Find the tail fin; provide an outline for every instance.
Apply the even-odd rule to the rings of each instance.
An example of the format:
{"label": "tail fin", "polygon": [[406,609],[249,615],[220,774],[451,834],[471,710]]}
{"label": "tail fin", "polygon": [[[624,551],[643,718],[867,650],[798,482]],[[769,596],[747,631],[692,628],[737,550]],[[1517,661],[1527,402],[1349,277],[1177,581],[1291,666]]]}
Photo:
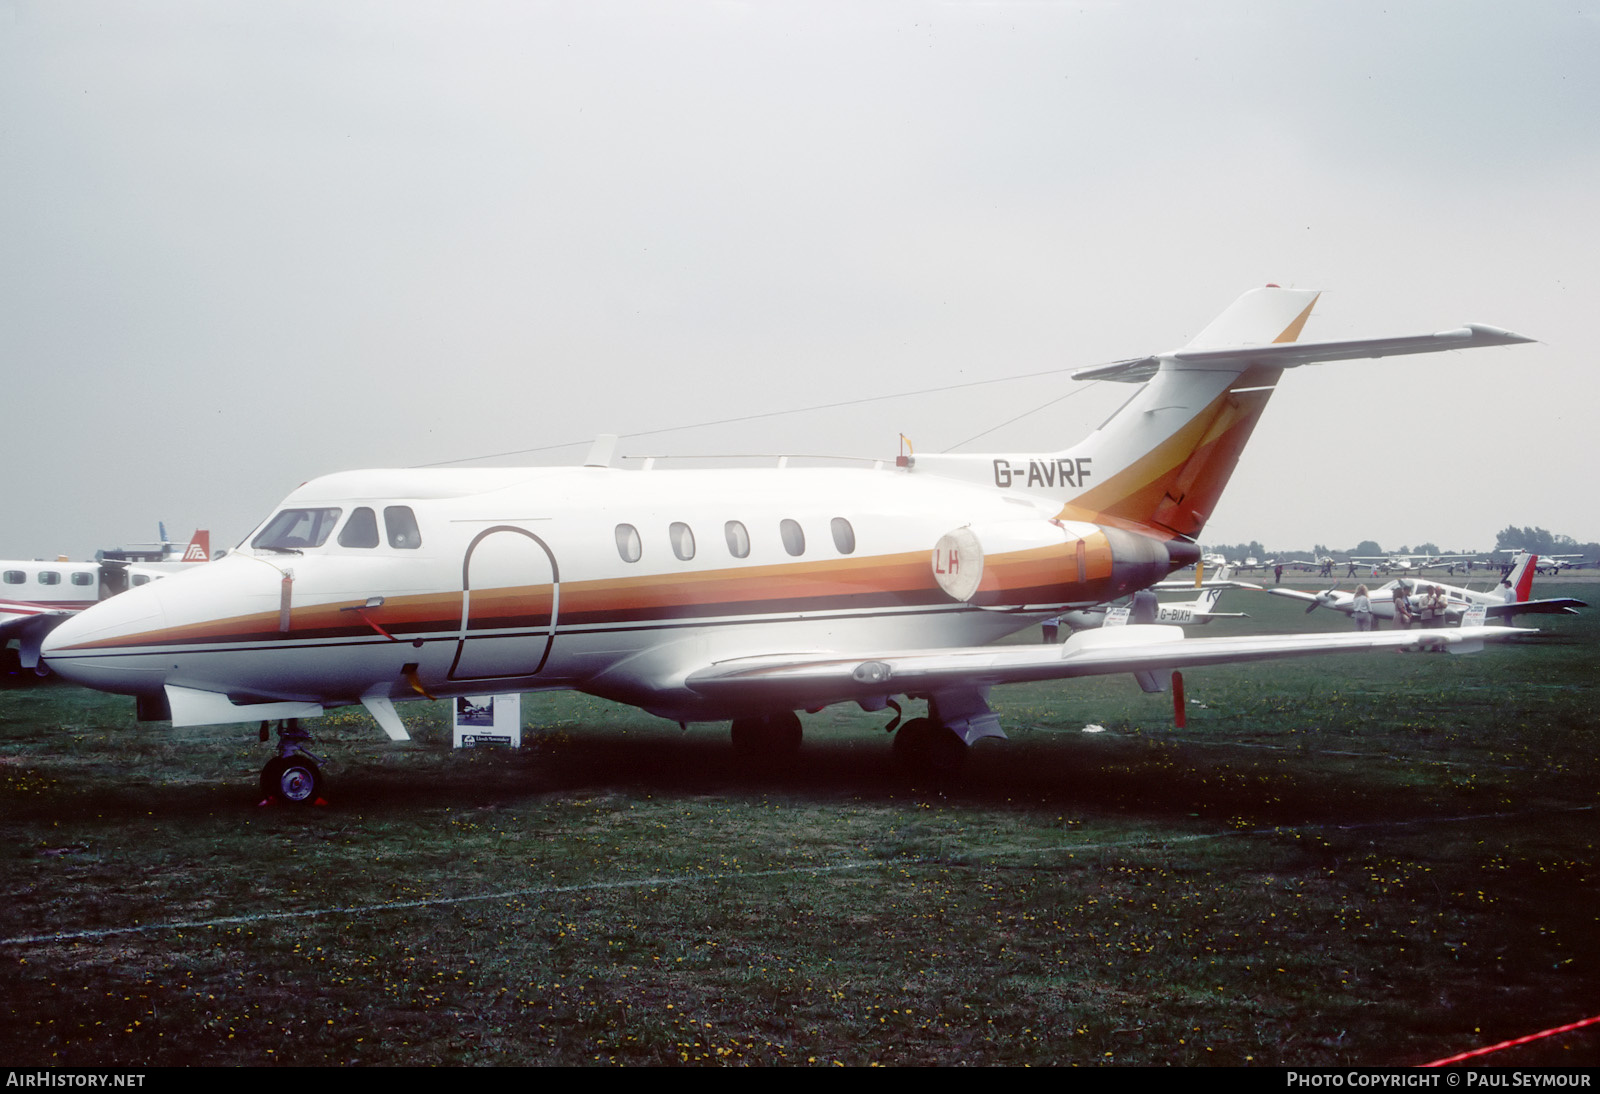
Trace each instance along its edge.
{"label": "tail fin", "polygon": [[1075,372],[1074,378],[1142,384],[1121,409],[1083,442],[1071,448],[1046,454],[915,456],[909,462],[914,471],[960,479],[1060,503],[1059,518],[1132,527],[1163,538],[1196,538],[1214,509],[1283,370],[1306,364],[1519,343],[1532,340],[1491,326],[1474,326],[1414,336],[1303,344],[1296,342],[1320,293],[1269,286],[1246,293],[1182,349]]}
{"label": "tail fin", "polygon": [[[1268,287],[1247,292],[1178,353],[1224,350],[1221,359],[1194,367],[1174,361],[1178,354],[1152,360],[1156,370],[1138,394],[1116,416],[1076,449],[1108,473],[1098,484],[1071,499],[1063,516],[1081,519],[1118,518],[1188,538],[1197,537],[1215,507],[1285,366],[1255,362],[1239,348],[1290,343],[1298,338],[1320,293]],[[1135,379],[1132,370],[1126,375],[1104,375],[1106,379]]]}
{"label": "tail fin", "polygon": [[197,530],[188,545],[182,558],[183,562],[205,562],[210,560],[209,535],[209,530]]}
{"label": "tail fin", "polygon": [[1188,343],[1185,349],[1207,349],[1296,342],[1320,294],[1312,291],[1286,290],[1274,285],[1248,291]]}
{"label": "tail fin", "polygon": [[1515,561],[1507,579],[1513,590],[1515,602],[1523,602],[1531,599],[1531,589],[1534,575],[1536,571],[1538,555],[1523,553]]}

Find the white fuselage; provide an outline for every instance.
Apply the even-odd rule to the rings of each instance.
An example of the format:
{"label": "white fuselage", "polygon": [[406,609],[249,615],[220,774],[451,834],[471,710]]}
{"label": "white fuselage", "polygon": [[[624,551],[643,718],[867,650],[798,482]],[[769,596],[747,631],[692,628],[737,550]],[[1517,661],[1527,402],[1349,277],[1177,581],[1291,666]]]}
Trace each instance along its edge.
{"label": "white fuselage", "polygon": [[[51,637],[51,666],[91,686],[135,694],[159,692],[164,686],[227,692],[236,704],[302,700],[334,705],[378,695],[395,698],[576,687],[684,720],[729,716],[673,682],[696,667],[753,654],[981,645],[1059,610],[1104,600],[1100,590],[1084,589],[1081,599],[975,607],[943,592],[929,551],[943,534],[964,525],[1050,527],[1067,536],[1093,537],[1096,526],[1048,522],[1056,505],[903,470],[781,469],[642,471],[582,468],[351,472],[311,481],[286,499],[281,510],[334,511],[321,546],[271,550],[246,544],[215,563],[109,600],[93,617],[70,621]],[[415,514],[417,543],[342,546],[359,508],[382,514],[396,506]]]}
{"label": "white fuselage", "polygon": [[35,561],[0,560],[0,623],[41,614],[78,611],[100,600],[100,573],[98,564],[57,561]]}

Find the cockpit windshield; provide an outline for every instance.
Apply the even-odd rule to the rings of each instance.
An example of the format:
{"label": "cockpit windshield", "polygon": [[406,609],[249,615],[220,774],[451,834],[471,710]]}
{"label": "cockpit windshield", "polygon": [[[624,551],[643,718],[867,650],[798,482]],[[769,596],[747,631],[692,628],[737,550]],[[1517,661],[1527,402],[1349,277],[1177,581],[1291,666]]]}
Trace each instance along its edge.
{"label": "cockpit windshield", "polygon": [[285,509],[276,514],[250,543],[253,548],[284,551],[320,547],[326,542],[341,514],[340,508],[308,508],[304,509]]}

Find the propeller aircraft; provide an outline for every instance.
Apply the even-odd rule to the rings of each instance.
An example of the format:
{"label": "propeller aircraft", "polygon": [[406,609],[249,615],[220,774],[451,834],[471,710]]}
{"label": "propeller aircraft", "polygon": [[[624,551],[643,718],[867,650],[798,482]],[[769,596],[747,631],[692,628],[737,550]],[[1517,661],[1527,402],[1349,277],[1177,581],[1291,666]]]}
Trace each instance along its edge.
{"label": "propeller aircraft", "polygon": [[[1440,582],[1401,578],[1392,581],[1369,593],[1370,610],[1377,619],[1395,619],[1395,596],[1404,596],[1409,601],[1421,589],[1432,586],[1444,594],[1446,622],[1460,622],[1473,606],[1484,606],[1486,617],[1510,623],[1518,614],[1576,614],[1576,609],[1588,607],[1585,602],[1571,598],[1531,599],[1532,580],[1539,566],[1539,555],[1522,554],[1516,558],[1508,576],[1493,590],[1477,591]],[[1307,602],[1306,613],[1325,607],[1348,615],[1354,612],[1354,593],[1332,589],[1314,593],[1280,587],[1266,589],[1270,594]]]}

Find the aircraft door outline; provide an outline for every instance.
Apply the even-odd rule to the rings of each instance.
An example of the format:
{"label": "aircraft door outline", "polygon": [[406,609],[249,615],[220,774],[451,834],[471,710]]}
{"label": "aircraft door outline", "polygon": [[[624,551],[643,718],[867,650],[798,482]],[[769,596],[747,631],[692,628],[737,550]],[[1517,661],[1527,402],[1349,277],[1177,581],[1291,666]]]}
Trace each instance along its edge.
{"label": "aircraft door outline", "polygon": [[[559,612],[559,567],[553,552],[543,539],[524,528],[503,523],[480,531],[467,546],[462,563],[462,614],[456,654],[448,675],[450,680],[489,680],[538,675],[544,669],[552,650]],[[537,603],[532,613],[506,617],[507,597],[489,595],[493,589],[546,585],[550,588],[547,614]],[[494,630],[517,629],[517,633],[472,634],[475,621],[481,626],[492,611],[502,616]],[[479,590],[478,615],[474,616],[473,578],[476,558]],[[540,630],[544,633],[542,647],[538,642]],[[517,603],[519,611],[528,605]]]}

